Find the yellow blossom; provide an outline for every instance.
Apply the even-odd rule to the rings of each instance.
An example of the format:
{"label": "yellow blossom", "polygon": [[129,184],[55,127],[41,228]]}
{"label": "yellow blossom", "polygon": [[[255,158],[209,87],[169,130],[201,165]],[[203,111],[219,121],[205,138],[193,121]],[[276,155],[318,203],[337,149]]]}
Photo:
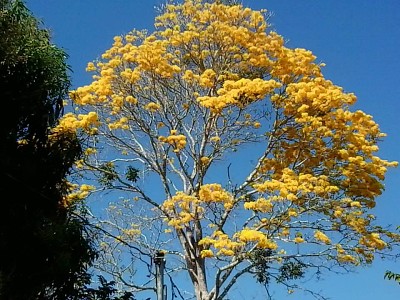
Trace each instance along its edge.
{"label": "yellow blossom", "polygon": [[212,142],[216,143],[220,141],[220,137],[216,136],[214,136],[210,138],[211,142]]}
{"label": "yellow blossom", "polygon": [[204,156],[200,158],[200,160],[203,165],[207,165],[210,161],[210,159],[211,158],[207,157]]}
{"label": "yellow blossom", "polygon": [[213,252],[210,250],[203,250],[200,252],[200,256],[203,258],[209,258],[214,256]]}
{"label": "yellow blossom", "polygon": [[303,243],[306,241],[301,237],[295,237],[293,241],[298,244]]}
{"label": "yellow blossom", "polygon": [[186,136],[181,134],[177,134],[177,130],[171,130],[170,135],[166,137],[162,136],[159,136],[158,140],[163,143],[166,143],[171,145],[175,148],[174,151],[174,152],[178,152],[183,149],[185,148],[187,142],[186,140]]}
{"label": "yellow blossom", "polygon": [[255,201],[245,202],[244,204],[244,208],[246,209],[250,209],[256,211],[265,212],[263,213],[272,211],[273,206],[272,201],[264,198],[260,198]]}
{"label": "yellow blossom", "polygon": [[96,67],[93,62],[89,62],[87,65],[86,70],[88,72],[96,71]]}
{"label": "yellow blossom", "polygon": [[327,235],[322,232],[318,230],[316,231],[315,231],[314,235],[315,239],[329,245],[330,243],[331,245],[331,241]]}
{"label": "yellow blossom", "polygon": [[152,102],[151,102],[147,104],[146,104],[144,108],[149,111],[153,112],[157,111],[160,107],[160,105],[156,103]]}

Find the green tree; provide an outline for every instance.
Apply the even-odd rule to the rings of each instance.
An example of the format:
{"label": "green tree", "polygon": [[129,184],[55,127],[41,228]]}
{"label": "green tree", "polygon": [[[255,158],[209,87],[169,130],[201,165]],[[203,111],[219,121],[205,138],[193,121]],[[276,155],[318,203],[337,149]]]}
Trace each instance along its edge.
{"label": "green tree", "polygon": [[0,260],[0,299],[67,299],[79,293],[77,287],[82,286],[88,281],[87,267],[95,256],[88,229],[84,224],[84,220],[74,214],[74,206],[64,206],[64,200],[71,188],[65,178],[70,174],[72,165],[82,154],[80,142],[74,134],[50,134],[62,113],[63,102],[70,85],[65,52],[51,43],[49,33],[30,12],[22,1],[0,0],[0,95],[5,109],[0,120],[0,192],[2,196],[0,214],[0,249],[2,254]]}
{"label": "green tree", "polygon": [[84,160],[76,165],[95,179],[93,192],[107,192],[107,197],[115,196],[115,202],[108,208],[107,219],[99,219],[99,224],[108,234],[104,236],[98,269],[109,274],[127,290],[154,289],[153,274],[150,268],[148,278],[134,269],[161,249],[166,252],[168,274],[179,273],[190,286],[191,297],[200,300],[221,300],[229,297],[233,287],[245,276],[254,276],[262,284],[279,283],[291,291],[303,288],[295,279],[325,271],[343,270],[372,263],[376,254],[387,254],[398,235],[379,226],[370,212],[383,190],[383,181],[387,169],[398,164],[377,157],[378,143],[384,136],[371,116],[351,109],[357,97],[323,77],[323,67],[310,50],[287,48],[283,38],[268,26],[265,12],[221,1],[187,0],[167,4],[155,21],[156,31],[150,34],[135,30],[126,35],[115,37],[113,45],[96,61],[89,63],[87,70],[94,72],[93,81],[71,92],[71,97],[80,114],[66,114],[55,131],[88,133],[89,138]]}

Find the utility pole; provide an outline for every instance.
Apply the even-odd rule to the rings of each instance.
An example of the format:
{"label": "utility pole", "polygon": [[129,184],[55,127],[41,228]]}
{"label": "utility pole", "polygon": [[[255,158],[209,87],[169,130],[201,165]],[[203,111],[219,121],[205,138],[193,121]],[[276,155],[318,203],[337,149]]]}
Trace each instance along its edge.
{"label": "utility pole", "polygon": [[165,259],[165,255],[163,251],[157,251],[154,257],[154,261],[156,270],[156,286],[157,300],[167,300],[166,297],[166,292],[164,284],[164,277]]}

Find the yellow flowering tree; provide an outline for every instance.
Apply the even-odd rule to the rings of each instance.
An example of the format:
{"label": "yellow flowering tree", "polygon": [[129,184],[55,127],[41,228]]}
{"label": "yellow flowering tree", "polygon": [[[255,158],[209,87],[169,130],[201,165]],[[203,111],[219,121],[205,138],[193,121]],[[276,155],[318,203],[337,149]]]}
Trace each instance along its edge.
{"label": "yellow flowering tree", "polygon": [[85,187],[87,193],[117,191],[116,198],[99,224],[108,234],[101,243],[104,260],[98,266],[134,291],[154,287],[150,284],[138,285],[133,267],[120,255],[130,253],[136,265],[161,249],[167,253],[167,271],[183,271],[192,284],[194,297],[199,300],[224,299],[240,278],[252,273],[260,283],[278,282],[290,289],[298,286],[290,281],[312,272],[330,268],[355,266],[371,263],[377,253],[383,253],[397,239],[396,235],[374,224],[374,217],[370,212],[383,189],[383,181],[387,168],[397,164],[377,157],[378,141],[384,136],[371,116],[359,110],[351,111],[357,97],[323,77],[322,66],[310,50],[287,48],[282,37],[268,27],[265,11],[257,11],[238,5],[229,5],[214,1],[186,0],[181,3],[166,5],[155,20],[156,31],[150,34],[135,30],[123,36],[115,36],[113,45],[99,60],[89,63],[87,70],[94,73],[92,82],[71,92],[70,96],[79,112],[67,114],[59,129],[78,131],[87,135],[87,156],[76,167],[97,177],[100,184],[96,190]]}

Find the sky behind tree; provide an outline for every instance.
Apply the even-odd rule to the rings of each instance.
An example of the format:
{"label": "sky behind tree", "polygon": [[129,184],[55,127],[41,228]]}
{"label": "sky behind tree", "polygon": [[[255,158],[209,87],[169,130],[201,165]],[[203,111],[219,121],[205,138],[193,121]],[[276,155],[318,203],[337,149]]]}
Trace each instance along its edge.
{"label": "sky behind tree", "polygon": [[[243,4],[254,9],[264,8],[271,12],[270,25],[287,40],[287,46],[291,48],[305,48],[312,51],[317,57],[317,62],[327,63],[322,73],[335,84],[343,87],[346,92],[353,92],[359,98],[353,109],[360,109],[373,116],[383,132],[388,135],[380,144],[379,156],[390,161],[400,159],[400,136],[398,126],[400,106],[400,80],[397,73],[400,68],[400,4],[399,0],[349,0],[243,0]],[[160,0],[116,0],[112,1],[98,0],[31,0],[26,2],[28,7],[51,31],[53,42],[68,52],[73,88],[90,83],[91,75],[85,72],[87,63],[97,58],[111,46],[114,36],[128,33],[131,29],[147,29],[150,33],[154,28],[154,18],[157,13],[156,7],[165,2]],[[344,300],[357,299],[370,300],[378,298],[388,300],[398,299],[400,287],[397,283],[382,279],[387,268],[400,273],[400,263],[376,260],[371,267],[358,269],[356,274],[338,275],[330,274],[321,281],[306,282],[308,286],[335,300]],[[385,184],[386,190],[377,200],[377,206],[374,211],[380,224],[400,225],[400,194],[398,188],[400,181],[400,168],[388,169]],[[279,299],[313,299],[302,294],[279,295]],[[246,291],[237,291],[238,299],[246,299]]]}

